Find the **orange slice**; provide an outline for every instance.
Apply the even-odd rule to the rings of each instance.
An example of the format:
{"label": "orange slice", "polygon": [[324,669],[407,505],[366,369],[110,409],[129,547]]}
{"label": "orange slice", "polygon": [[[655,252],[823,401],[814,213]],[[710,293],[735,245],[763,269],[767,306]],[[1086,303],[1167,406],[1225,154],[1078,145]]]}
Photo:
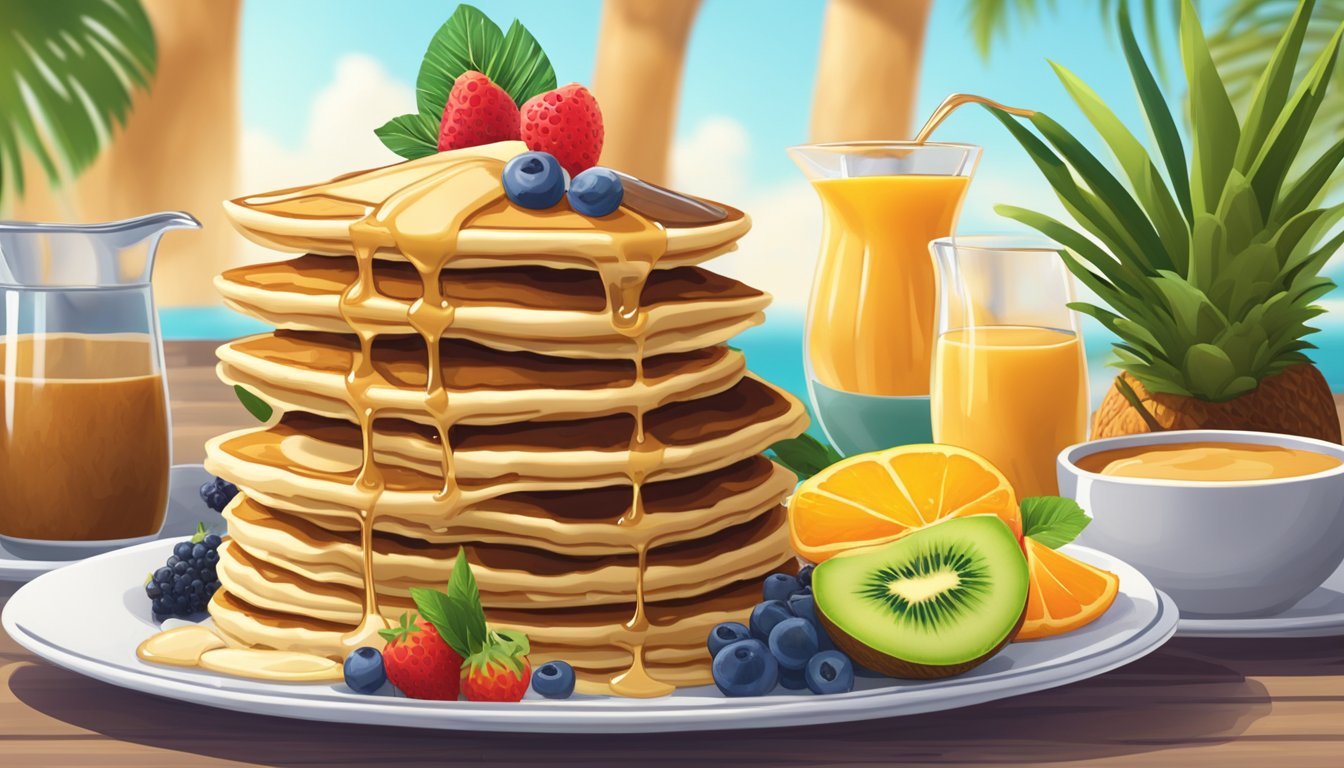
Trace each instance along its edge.
{"label": "orange slice", "polygon": [[833,465],[804,482],[795,492],[789,504],[789,521],[792,544],[799,555],[816,563],[852,549],[886,543],[914,530],[942,519],[978,514],[994,514],[1003,519],[1020,539],[1022,527],[1016,496],[1009,482],[991,463],[970,451],[947,445],[925,444],[904,446],[850,457]]}
{"label": "orange slice", "polygon": [[1015,639],[1020,641],[1044,638],[1075,630],[1097,619],[1112,605],[1118,592],[1119,580],[1115,574],[1094,567],[1029,538],[1025,539],[1030,578],[1030,584],[1025,622]]}

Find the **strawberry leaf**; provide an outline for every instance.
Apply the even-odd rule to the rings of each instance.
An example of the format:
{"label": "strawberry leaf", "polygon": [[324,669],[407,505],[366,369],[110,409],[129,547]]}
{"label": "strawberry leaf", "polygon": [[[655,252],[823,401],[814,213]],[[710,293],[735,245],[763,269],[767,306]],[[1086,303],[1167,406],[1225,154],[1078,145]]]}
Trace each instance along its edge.
{"label": "strawberry leaf", "polygon": [[420,114],[434,117],[436,126],[441,117],[454,81],[466,71],[479,71],[503,88],[519,106],[534,95],[556,88],[556,78],[552,65],[536,40],[516,19],[506,34],[481,11],[470,5],[461,4],[433,36],[426,51],[417,79],[417,103]]}
{"label": "strawberry leaf", "polygon": [[378,630],[378,634],[384,641],[389,643],[403,638],[420,630],[415,623],[415,615],[409,612],[404,612],[400,617],[398,626],[396,627]]}
{"label": "strawberry leaf", "polygon": [[469,656],[471,647],[463,631],[460,613],[456,604],[443,592],[434,589],[414,587],[410,589],[411,596],[421,616],[433,626],[445,642],[461,657]]}
{"label": "strawberry leaf", "polygon": [[1052,496],[1038,496],[1023,499],[1020,504],[1020,510],[1023,521],[1024,535],[1040,543],[1055,549],[1074,540],[1092,520],[1074,500]]}
{"label": "strawberry leaf", "polygon": [[393,118],[379,128],[375,129],[375,133],[387,148],[405,159],[415,159],[434,154],[438,151],[438,136],[439,118],[423,114],[411,113]]}
{"label": "strawberry leaf", "polygon": [[460,547],[448,585],[447,596],[456,607],[459,620],[458,628],[470,653],[476,653],[488,643],[487,627],[478,587],[473,575],[463,547]]}

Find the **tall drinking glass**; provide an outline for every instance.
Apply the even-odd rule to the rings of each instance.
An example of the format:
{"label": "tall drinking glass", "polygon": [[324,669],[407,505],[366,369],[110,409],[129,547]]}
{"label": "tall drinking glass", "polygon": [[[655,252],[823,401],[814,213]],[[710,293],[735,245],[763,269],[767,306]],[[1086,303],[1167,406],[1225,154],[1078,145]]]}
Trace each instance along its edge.
{"label": "tall drinking glass", "polygon": [[938,331],[932,379],[933,436],[936,441],[969,449],[987,458],[1005,474],[1020,497],[1058,494],[1054,459],[1063,448],[1085,439],[1088,404],[1086,362],[1077,314],[1066,306],[1074,299],[1072,282],[1055,245],[1041,240],[983,236],[936,239],[930,246],[938,268]]}
{"label": "tall drinking glass", "polygon": [[0,222],[0,433],[0,538],[13,553],[52,551],[76,542],[123,543],[155,536],[163,523],[167,499],[170,458],[169,418],[160,339],[150,280],[155,250],[164,230],[200,227],[189,214],[169,212],[109,224],[75,225]]}
{"label": "tall drinking glass", "polygon": [[792,147],[789,151],[822,200],[823,233],[808,312],[804,356],[810,397],[819,422],[832,444],[844,455],[930,440],[929,379],[935,327],[936,286],[927,243],[952,232],[981,148],[948,143],[855,142]]}

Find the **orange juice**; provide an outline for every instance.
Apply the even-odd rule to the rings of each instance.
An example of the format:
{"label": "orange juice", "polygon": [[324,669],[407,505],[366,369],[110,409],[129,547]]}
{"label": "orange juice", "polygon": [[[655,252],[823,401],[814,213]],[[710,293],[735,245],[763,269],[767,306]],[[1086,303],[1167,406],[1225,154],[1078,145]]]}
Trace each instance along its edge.
{"label": "orange juice", "polygon": [[928,395],[935,320],[936,290],[933,264],[927,247],[930,240],[950,234],[970,180],[964,176],[898,175],[813,180],[823,206],[825,226],[810,310],[807,348],[814,378],[832,389],[871,395]]}
{"label": "orange juice", "polygon": [[932,420],[935,441],[965,448],[985,457],[1005,474],[1020,497],[1058,494],[1055,461],[1060,450],[1085,438],[1088,403],[1084,352],[1081,340],[1074,332],[1023,326],[984,326],[947,331],[937,339]]}

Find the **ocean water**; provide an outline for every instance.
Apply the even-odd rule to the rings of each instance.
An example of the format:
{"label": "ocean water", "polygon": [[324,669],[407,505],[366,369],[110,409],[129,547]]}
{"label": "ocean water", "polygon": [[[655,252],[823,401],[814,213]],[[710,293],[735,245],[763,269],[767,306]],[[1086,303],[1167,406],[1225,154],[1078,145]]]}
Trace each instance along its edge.
{"label": "ocean water", "polygon": [[[803,313],[795,310],[777,309],[770,312],[764,324],[745,331],[731,342],[746,354],[749,368],[759,376],[795,394],[806,403],[808,399],[803,366]],[[223,340],[268,331],[270,326],[222,307],[177,307],[160,310],[161,331],[166,340]],[[1316,321],[1322,331],[1308,338],[1319,348],[1308,352],[1336,392],[1344,390],[1344,318],[1327,315]],[[1094,405],[1099,402],[1115,373],[1111,366],[1111,336],[1107,331],[1094,324],[1084,326],[1084,336],[1089,366],[1090,392]]]}

